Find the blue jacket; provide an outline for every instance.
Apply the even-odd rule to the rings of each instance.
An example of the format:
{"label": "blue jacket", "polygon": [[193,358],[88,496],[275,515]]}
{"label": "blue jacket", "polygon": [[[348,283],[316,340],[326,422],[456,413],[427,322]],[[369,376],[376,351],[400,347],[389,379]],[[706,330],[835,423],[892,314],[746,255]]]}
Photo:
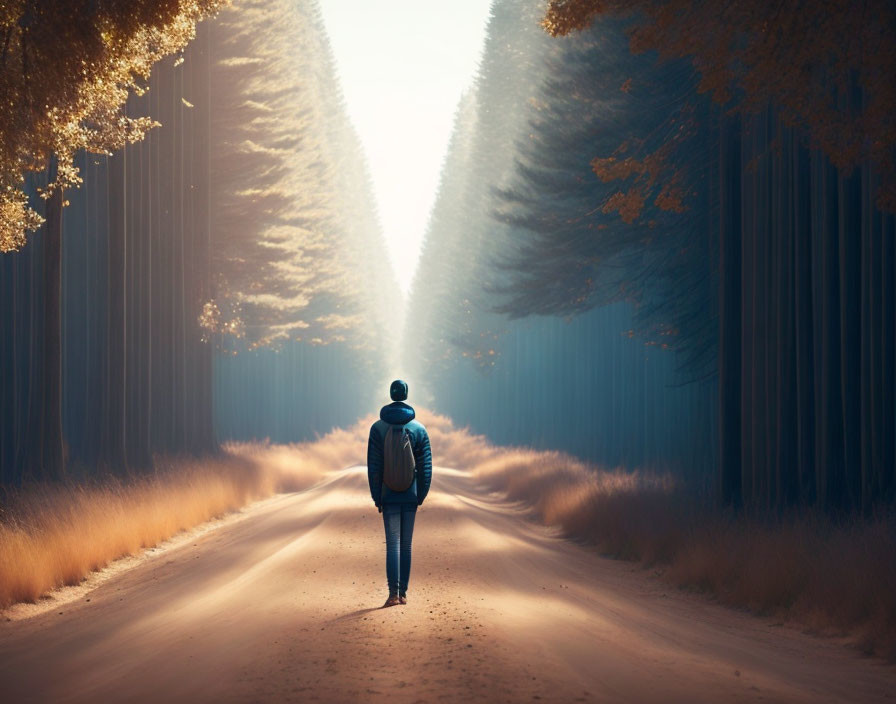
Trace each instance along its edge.
{"label": "blue jacket", "polygon": [[[379,507],[383,503],[409,503],[422,504],[430,488],[432,472],[432,461],[429,437],[425,427],[415,419],[415,411],[411,406],[403,402],[395,402],[382,407],[380,414],[380,419],[373,424],[370,431],[367,456],[368,478],[371,495],[375,504]],[[383,451],[385,435],[390,425],[405,425],[410,436],[416,467],[416,479],[405,492],[396,492],[385,486],[382,480],[384,461]]]}

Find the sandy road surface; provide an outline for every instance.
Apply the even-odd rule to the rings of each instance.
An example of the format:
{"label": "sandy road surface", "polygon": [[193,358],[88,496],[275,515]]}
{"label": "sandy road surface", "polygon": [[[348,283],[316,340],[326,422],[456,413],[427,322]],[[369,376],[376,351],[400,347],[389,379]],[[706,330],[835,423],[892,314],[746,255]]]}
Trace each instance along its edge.
{"label": "sandy road surface", "polygon": [[836,643],[815,639],[676,591],[626,564],[603,559],[526,521],[519,509],[481,492],[464,472],[436,468],[432,495],[419,513],[408,606],[378,609],[386,595],[381,518],[369,504],[363,467],[338,472],[309,490],[263,502],[239,520],[147,558],[70,603],[32,618],[0,622],[0,700],[4,702],[387,701],[392,702],[479,701],[694,702],[761,701],[889,701],[896,696],[896,669],[854,654]]}

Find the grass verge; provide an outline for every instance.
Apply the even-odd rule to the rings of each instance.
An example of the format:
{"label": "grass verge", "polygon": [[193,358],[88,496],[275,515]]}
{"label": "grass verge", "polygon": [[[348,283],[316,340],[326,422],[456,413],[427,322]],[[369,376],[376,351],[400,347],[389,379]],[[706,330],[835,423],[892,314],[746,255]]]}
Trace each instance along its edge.
{"label": "grass verge", "polygon": [[[847,637],[865,652],[896,660],[896,518],[891,514],[837,524],[812,512],[769,521],[730,515],[694,500],[671,476],[643,472],[607,471],[563,453],[492,445],[482,436],[454,427],[448,418],[422,411],[419,418],[428,427],[436,465],[469,469],[483,485],[527,506],[536,520],[560,527],[565,535],[591,546],[602,554],[663,568],[663,578],[681,587],[701,591],[723,603],[803,626],[814,633]],[[128,480],[27,487],[7,501],[0,519],[0,608],[19,601],[32,601],[55,587],[75,584],[113,560],[155,545],[180,532],[278,492],[301,490],[329,471],[365,462],[370,417],[347,429],[335,430],[314,442],[293,445],[229,444],[218,458],[160,460],[155,474]]]}
{"label": "grass verge", "polygon": [[719,602],[796,625],[815,634],[843,637],[863,651],[896,662],[896,517],[891,513],[837,523],[813,511],[766,519],[736,516],[695,499],[669,475],[640,472],[608,471],[563,453],[493,446],[482,436],[452,428],[448,419],[433,416],[428,422],[436,463],[471,469],[484,485],[526,505],[539,522],[560,527],[566,536],[590,545],[602,554],[660,568],[665,579],[682,588],[703,592]]}
{"label": "grass verge", "polygon": [[366,453],[366,437],[360,425],[348,430],[335,430],[314,442],[282,446],[257,443],[227,444],[219,456],[200,458],[157,458],[155,473],[127,479],[109,479],[46,485],[29,485],[6,497],[0,518],[0,609],[17,602],[33,602],[53,588],[78,584],[85,576],[115,560],[156,545],[182,531],[239,509],[255,500],[280,492],[295,491],[311,485],[329,471],[359,463]]}

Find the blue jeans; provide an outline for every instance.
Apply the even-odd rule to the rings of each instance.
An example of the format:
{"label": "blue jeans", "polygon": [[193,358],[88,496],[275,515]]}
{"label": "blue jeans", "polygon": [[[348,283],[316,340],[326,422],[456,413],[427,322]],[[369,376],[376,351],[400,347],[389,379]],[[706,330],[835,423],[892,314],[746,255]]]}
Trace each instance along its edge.
{"label": "blue jeans", "polygon": [[387,503],[382,505],[386,540],[386,570],[389,589],[389,594],[405,594],[407,590],[411,565],[411,546],[417,505],[412,503],[394,504]]}

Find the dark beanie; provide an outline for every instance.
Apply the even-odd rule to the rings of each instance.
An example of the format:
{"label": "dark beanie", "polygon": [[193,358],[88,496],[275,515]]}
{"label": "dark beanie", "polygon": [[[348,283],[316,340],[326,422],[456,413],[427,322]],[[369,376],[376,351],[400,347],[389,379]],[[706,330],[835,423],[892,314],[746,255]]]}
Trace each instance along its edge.
{"label": "dark beanie", "polygon": [[390,396],[393,401],[403,401],[407,399],[408,395],[408,384],[402,380],[398,379],[393,381],[390,387]]}

